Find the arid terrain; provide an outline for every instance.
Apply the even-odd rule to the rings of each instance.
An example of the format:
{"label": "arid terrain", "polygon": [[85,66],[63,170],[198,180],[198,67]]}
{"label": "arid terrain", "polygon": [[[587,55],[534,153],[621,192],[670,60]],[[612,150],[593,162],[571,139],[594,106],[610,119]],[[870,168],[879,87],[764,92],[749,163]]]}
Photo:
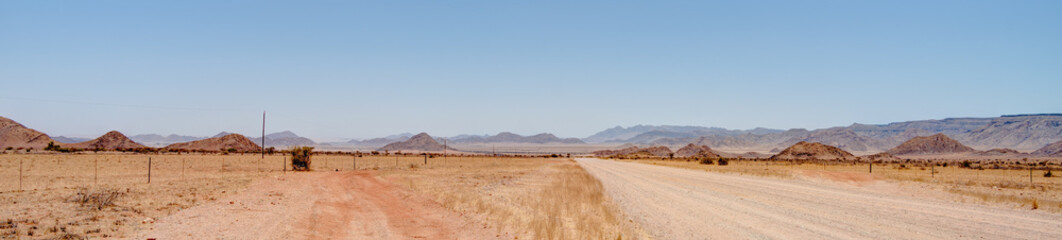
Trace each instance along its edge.
{"label": "arid terrain", "polygon": [[[282,169],[286,156],[196,154],[2,154],[0,160],[0,201],[11,204],[0,205],[0,238],[51,238],[56,237],[194,239],[213,238],[236,239],[399,239],[422,238],[432,239],[539,238],[563,239],[578,238],[643,238],[647,236],[608,200],[601,185],[573,162],[563,158],[528,158],[469,156],[425,156],[421,155],[385,156],[315,155],[312,172],[292,172]],[[151,164],[151,183],[147,182],[149,157]]]}
{"label": "arid terrain", "polygon": [[873,176],[829,173],[826,181],[792,178],[788,179],[717,173],[628,162],[584,158],[577,161],[602,182],[610,196],[654,237],[662,239],[699,239],[703,238],[744,239],[952,239],[975,238],[998,239],[1062,239],[1062,215],[1025,209],[1002,208],[940,200],[925,195],[937,194],[874,180]]}

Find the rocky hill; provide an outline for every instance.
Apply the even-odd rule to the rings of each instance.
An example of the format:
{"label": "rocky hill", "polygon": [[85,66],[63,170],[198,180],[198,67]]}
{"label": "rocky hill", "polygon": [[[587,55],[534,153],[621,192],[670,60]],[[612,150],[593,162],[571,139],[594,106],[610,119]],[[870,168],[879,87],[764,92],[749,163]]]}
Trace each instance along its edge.
{"label": "rocky hill", "polygon": [[5,149],[9,147],[14,148],[26,148],[43,149],[51,142],[56,142],[44,133],[26,127],[10,119],[4,117],[0,117],[0,149]]}
{"label": "rocky hill", "polygon": [[96,149],[103,150],[129,150],[147,148],[147,146],[135,142],[127,137],[123,134],[117,131],[111,131],[93,140],[71,144],[63,145],[61,147],[90,150]]}
{"label": "rocky hill", "polygon": [[712,149],[704,145],[699,145],[689,144],[684,147],[680,148],[679,150],[675,151],[675,157],[700,157],[719,158],[720,155],[712,151]]}
{"label": "rocky hill", "polygon": [[1062,141],[1058,141],[1047,145],[1031,153],[1031,154],[1035,155],[1044,156],[1055,156],[1062,157]]}
{"label": "rocky hill", "polygon": [[455,149],[446,147],[426,133],[420,133],[405,141],[390,143],[379,149],[379,151],[414,151],[437,152],[441,152],[445,149],[450,150],[455,150]]}
{"label": "rocky hill", "polygon": [[216,137],[181,143],[177,143],[166,146],[165,149],[175,150],[198,151],[225,151],[232,149],[238,152],[249,152],[260,151],[261,149],[258,145],[243,135],[237,134],[229,134],[220,137]]}
{"label": "rocky hill", "polygon": [[969,153],[976,152],[976,150],[967,146],[966,146],[942,133],[941,133],[930,136],[913,138],[903,143],[898,146],[887,151],[889,154],[896,155],[915,155],[938,154]]}
{"label": "rocky hill", "polygon": [[847,159],[854,159],[854,155],[839,148],[819,143],[803,142],[799,142],[771,157],[771,159],[780,160],[793,160],[816,159],[824,160]]}

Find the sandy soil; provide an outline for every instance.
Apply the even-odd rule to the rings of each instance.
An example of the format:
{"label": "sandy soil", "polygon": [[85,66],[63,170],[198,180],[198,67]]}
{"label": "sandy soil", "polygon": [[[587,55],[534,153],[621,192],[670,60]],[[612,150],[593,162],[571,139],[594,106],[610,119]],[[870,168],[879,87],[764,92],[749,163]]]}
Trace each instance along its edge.
{"label": "sandy soil", "polygon": [[634,163],[594,159],[577,159],[579,163],[590,173],[601,180],[610,196],[656,239],[865,239],[970,239],[974,238],[997,239],[1062,239],[1062,215],[1024,210],[991,207],[944,201],[904,194],[900,187],[860,176],[823,176],[828,179],[843,180],[839,182],[799,179],[780,179],[715,173]]}
{"label": "sandy soil", "polygon": [[240,193],[217,201],[185,210],[159,220],[150,231],[137,234],[139,238],[178,239],[484,239],[495,235],[478,232],[483,228],[476,228],[472,222],[461,216],[445,209],[438,204],[385,182],[368,171],[347,171],[343,172],[325,172],[299,173],[259,180]]}

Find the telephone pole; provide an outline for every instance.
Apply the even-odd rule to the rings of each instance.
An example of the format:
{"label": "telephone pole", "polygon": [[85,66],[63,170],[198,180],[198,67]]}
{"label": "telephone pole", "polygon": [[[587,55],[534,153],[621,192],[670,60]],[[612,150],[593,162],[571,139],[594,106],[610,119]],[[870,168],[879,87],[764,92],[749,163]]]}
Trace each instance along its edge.
{"label": "telephone pole", "polygon": [[267,112],[263,111],[262,130],[261,151],[262,155],[261,158],[264,159],[265,153],[264,149],[265,147],[265,123],[266,113]]}

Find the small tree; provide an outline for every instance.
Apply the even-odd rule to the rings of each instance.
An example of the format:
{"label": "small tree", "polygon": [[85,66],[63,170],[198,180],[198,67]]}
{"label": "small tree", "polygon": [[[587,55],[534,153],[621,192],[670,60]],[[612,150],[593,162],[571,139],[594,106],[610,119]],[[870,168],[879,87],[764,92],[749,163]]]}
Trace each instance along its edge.
{"label": "small tree", "polygon": [[294,147],[291,151],[292,156],[291,161],[292,169],[295,171],[310,171],[311,157],[313,147]]}

